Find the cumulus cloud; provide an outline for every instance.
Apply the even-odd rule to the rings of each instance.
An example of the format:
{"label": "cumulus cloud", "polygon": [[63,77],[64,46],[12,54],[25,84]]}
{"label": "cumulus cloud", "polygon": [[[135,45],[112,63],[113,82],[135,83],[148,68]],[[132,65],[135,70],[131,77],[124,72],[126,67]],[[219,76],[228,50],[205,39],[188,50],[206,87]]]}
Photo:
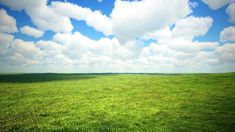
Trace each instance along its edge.
{"label": "cumulus cloud", "polygon": [[33,0],[35,1],[22,0],[19,2],[16,0],[0,0],[0,4],[1,3],[5,5],[10,7],[11,9],[19,11],[22,10],[30,8],[35,8],[41,6],[45,4],[47,0]]}
{"label": "cumulus cloud", "polygon": [[190,40],[188,40],[181,38],[174,38],[174,39],[166,41],[165,44],[168,47],[173,50],[179,51],[187,53],[194,54],[197,52],[198,52],[199,49],[197,45]]}
{"label": "cumulus cloud", "polygon": [[85,21],[87,25],[92,27],[96,30],[105,34],[106,35],[111,35],[112,33],[112,23],[110,18],[103,14],[99,11],[92,11],[91,9],[79,6],[74,4],[61,2],[52,2],[52,8],[56,13],[66,17],[73,18],[79,21],[81,20]]}
{"label": "cumulus cloud", "polygon": [[84,55],[88,53],[97,55],[104,56],[112,57],[116,59],[127,59],[134,58],[141,46],[141,44],[136,41],[130,41],[123,45],[121,45],[119,41],[115,38],[111,39],[105,38],[103,38],[97,41],[89,38],[85,36],[78,32],[76,32],[72,34],[56,34],[53,38],[53,40],[63,45],[63,49],[62,52],[68,56],[70,58],[77,60],[81,59]]}
{"label": "cumulus cloud", "polygon": [[210,17],[197,17],[191,16],[180,20],[175,23],[175,28],[173,30],[173,35],[177,37],[182,37],[192,39],[194,37],[204,36],[208,31],[211,27],[213,22],[213,19]]}
{"label": "cumulus cloud", "polygon": [[[99,11],[93,11],[90,9],[69,3],[53,1],[48,5],[47,0],[37,0],[33,1],[23,0],[17,3],[15,0],[0,0],[0,2],[15,10],[19,11],[24,10],[30,17],[37,28],[26,26],[20,29],[21,32],[35,37],[41,37],[46,29],[56,32],[52,40],[27,41],[19,39],[14,39],[14,35],[8,34],[15,31],[0,33],[0,60],[1,72],[5,69],[12,72],[13,66],[24,68],[32,72],[60,72],[64,71],[69,72],[218,72],[217,68],[225,64],[232,66],[234,63],[235,54],[234,43],[226,43],[221,45],[217,42],[204,42],[194,41],[194,38],[205,35],[210,30],[214,20],[210,17],[200,17],[190,16],[191,11],[190,7],[195,8],[196,5],[190,5],[189,0],[159,0],[125,1],[117,0],[110,17],[103,14]],[[89,26],[106,35],[114,35],[111,37],[104,37],[98,40],[91,39],[78,31],[71,32],[73,28],[70,21],[70,18],[85,22]],[[221,32],[221,42],[234,41],[233,36],[234,27],[228,27]],[[144,39],[153,41],[149,45],[145,45]]]}
{"label": "cumulus cloud", "polygon": [[167,27],[157,30],[153,32],[144,33],[146,34],[143,36],[144,41],[145,40],[151,39],[156,40],[168,40],[172,38],[173,36],[171,29],[167,26]]}
{"label": "cumulus cloud", "polygon": [[[195,37],[204,35],[210,28],[213,22],[212,18],[208,17],[198,17],[191,16],[178,20],[172,30],[168,27],[158,30],[154,32],[145,34],[144,39],[151,39],[156,40],[156,43],[152,43],[148,46],[143,49],[141,53],[141,61],[148,63],[146,66],[154,65],[160,69],[168,69],[180,71],[182,70],[185,72],[182,68],[183,66],[186,69],[193,69],[194,72],[197,69],[203,70],[198,67],[204,67],[203,69],[209,70],[210,69],[208,65],[217,64],[219,62],[214,52],[220,45],[216,42],[203,42],[193,41],[194,36]],[[197,29],[199,31],[193,31]]]}
{"label": "cumulus cloud", "polygon": [[220,8],[224,6],[230,2],[230,0],[201,0],[206,4],[213,10],[219,9]]}
{"label": "cumulus cloud", "polygon": [[235,43],[228,43],[224,44],[224,45],[217,48],[216,50],[216,54],[218,54],[218,58],[219,58],[221,62],[226,63],[231,63],[231,62],[235,63],[235,51],[234,53],[235,49]]}
{"label": "cumulus cloud", "polygon": [[72,64],[76,66],[77,70],[83,72],[109,72],[116,71],[116,72],[125,70],[129,64],[126,63],[132,59],[136,58],[141,49],[139,44],[135,42],[128,42],[128,44],[122,45],[119,42],[116,38],[108,39],[110,38],[103,38],[99,40],[93,40],[85,36],[78,32],[76,32],[72,34],[56,34],[53,38],[54,41],[61,44],[63,46],[62,49],[62,53],[63,53],[65,57],[70,58]]}
{"label": "cumulus cloud", "polygon": [[20,39],[15,39],[13,42],[11,49],[12,49],[16,52],[20,53],[21,54],[25,57],[31,58],[32,56],[32,58],[40,55],[41,54],[40,50],[36,47],[34,43],[29,41],[24,41]]}
{"label": "cumulus cloud", "polygon": [[157,40],[158,44],[165,45],[172,50],[174,50],[190,54],[196,54],[199,50],[204,49],[212,49],[216,47],[217,46],[210,43],[205,43],[193,42],[193,38],[196,37],[205,35],[211,27],[212,25],[213,19],[209,17],[198,17],[191,16],[184,18],[177,21],[173,29],[172,30],[168,27],[158,30],[154,32],[145,34],[144,39],[150,39]]}
{"label": "cumulus cloud", "polygon": [[[0,70],[5,70],[9,68],[9,67],[13,68],[9,71],[15,70],[16,67],[20,66],[24,65],[23,66],[29,68],[26,70],[32,69],[36,70],[30,72],[37,72],[41,71],[44,72],[48,70],[51,71],[57,70],[55,71],[59,72],[64,70],[61,70],[61,66],[66,66],[64,65],[70,66],[73,62],[63,54],[62,55],[61,48],[62,50],[62,45],[57,43],[53,41],[46,41],[40,40],[36,42],[29,41],[25,41],[20,39],[16,39],[14,40],[10,39],[7,41],[11,41],[11,45],[8,45],[8,47],[4,49],[0,49],[0,64],[2,67]],[[3,42],[3,41],[0,37],[0,41]],[[14,64],[15,68],[11,65]],[[23,70],[25,72],[26,72],[24,68]],[[59,65],[59,68],[55,68],[58,67]],[[23,67],[18,67],[21,68]]]}
{"label": "cumulus cloud", "polygon": [[68,65],[72,64],[72,61],[61,52],[64,47],[60,44],[53,41],[47,41],[41,40],[35,43],[35,44],[37,48],[41,50],[42,54],[41,57],[42,59],[41,63],[48,66],[49,65]]}
{"label": "cumulus cloud", "polygon": [[219,43],[217,42],[196,42],[198,41],[194,42],[199,48],[199,49],[204,50],[212,50],[216,49],[219,45]]}
{"label": "cumulus cloud", "polygon": [[16,21],[13,17],[8,15],[6,11],[4,9],[0,9],[0,26],[1,24],[0,28],[0,32],[10,33],[17,32],[18,30],[16,26]]}
{"label": "cumulus cloud", "polygon": [[[141,57],[139,59],[140,62],[147,67],[150,68],[149,71],[159,71],[160,68],[163,72],[172,72],[176,71],[181,72],[190,72],[194,71],[194,72],[198,70],[202,72],[203,71],[207,71],[210,69],[208,65],[209,64],[218,64],[217,56],[214,55],[214,51],[210,52],[199,50],[203,47],[197,46],[200,44],[198,43],[193,43],[189,41],[185,40],[184,39],[184,43],[193,48],[193,52],[189,52],[181,49],[180,47],[176,47],[176,49],[163,44],[157,43],[152,43],[148,46],[143,49],[141,53]],[[205,45],[203,44],[199,43],[201,44],[199,45]],[[174,44],[174,42],[171,43]]]}
{"label": "cumulus cloud", "polygon": [[36,38],[39,38],[43,36],[44,32],[35,28],[29,26],[25,26],[21,28],[20,27],[20,32],[29,36],[32,36]]}
{"label": "cumulus cloud", "polygon": [[[169,25],[174,24],[174,22],[184,17],[190,13],[191,13],[191,10],[188,4],[188,0],[163,0],[165,1],[160,0],[158,1],[154,0],[132,1],[125,1],[117,0],[115,3],[114,9],[112,11],[111,15],[113,22],[113,32],[116,36],[116,37],[122,41],[126,41],[132,39],[134,39],[140,37],[146,33],[148,32],[152,32],[158,29],[164,28],[164,27]],[[164,6],[162,6],[162,3],[164,3]]]}
{"label": "cumulus cloud", "polygon": [[73,33],[75,34],[56,34],[53,39],[54,40],[64,45],[63,52],[64,53],[68,56],[70,57],[68,58],[78,59],[82,57],[82,55],[89,51],[89,50],[94,42],[95,41],[88,38],[89,37],[84,36],[78,32]]}
{"label": "cumulus cloud", "polygon": [[[165,36],[161,36],[164,38],[158,38],[163,41],[154,42],[145,47],[143,42],[139,40],[132,40],[122,44],[115,38],[103,38],[98,40],[94,40],[87,37],[78,32],[72,33],[59,33],[54,36],[52,41],[45,41],[41,40],[35,43],[16,39],[10,47],[5,50],[5,57],[0,59],[8,59],[4,61],[10,64],[17,64],[32,65],[36,67],[40,65],[44,67],[43,71],[58,71],[58,66],[69,68],[64,70],[70,72],[147,72],[196,72],[198,71],[203,72],[203,70],[207,72],[209,67],[208,64],[218,64],[222,61],[229,61],[231,60],[226,58],[231,55],[224,55],[228,49],[224,50],[224,48],[218,49],[218,43],[210,42],[192,42],[191,40],[180,38],[172,38],[167,41]],[[219,56],[223,57],[218,60]],[[206,50],[210,49],[210,51]],[[228,52],[234,51],[232,50]]]}
{"label": "cumulus cloud", "polygon": [[89,38],[85,36],[78,32],[76,32],[72,34],[56,34],[53,39],[53,40],[62,45],[63,45],[62,52],[65,56],[71,59],[73,64],[77,66],[78,70],[84,72],[118,72],[122,72],[125,70],[132,68],[133,65],[129,64],[130,63],[134,60],[138,58],[145,44],[141,41],[134,40],[126,42],[125,44],[121,44],[115,37],[111,39],[109,38],[103,38],[96,41]]}
{"label": "cumulus cloud", "polygon": [[44,30],[51,30],[55,32],[71,32],[73,27],[69,18],[56,14],[51,8],[51,7],[47,5],[47,0],[36,0],[30,1],[26,0],[22,0],[19,2],[16,0],[0,0],[0,4],[1,3],[10,7],[11,9],[20,11],[21,10],[25,10],[25,11],[30,17],[32,21],[39,29]]}
{"label": "cumulus cloud", "polygon": [[6,67],[1,67],[3,68],[0,70],[4,70],[4,68],[6,68],[12,65],[12,64],[17,66],[28,65],[32,65],[30,64],[36,65],[34,64],[39,64],[40,62],[38,58],[40,57],[41,53],[41,51],[35,46],[34,42],[26,41],[24,41],[20,39],[16,39],[14,40],[13,40],[11,45],[9,47],[2,51],[0,55],[0,60],[4,63],[0,63],[0,65],[6,65]]}
{"label": "cumulus cloud", "polygon": [[[73,34],[59,34],[55,35],[54,40],[62,43],[63,47],[63,52],[67,57],[72,59],[75,65],[79,66],[79,70],[90,72],[94,71],[105,72],[115,71],[118,72],[138,72],[142,71],[146,72],[173,71],[178,71],[177,67],[191,68],[195,70],[195,68],[204,66],[209,64],[207,63],[218,63],[216,56],[212,56],[214,55],[207,52],[213,52],[218,47],[218,43],[208,42],[204,43],[200,42],[193,42],[190,40],[179,38],[173,38],[173,40],[165,41],[162,43],[152,43],[148,46],[139,46],[142,42],[134,41],[129,41],[123,44],[121,44],[116,38],[110,39],[107,38],[96,41],[88,38],[79,33],[75,33]],[[61,38],[65,38],[62,41]],[[211,51],[205,51],[209,49]],[[199,59],[203,57],[203,60]],[[66,40],[70,40],[69,42]]]}
{"label": "cumulus cloud", "polygon": [[232,26],[225,28],[222,32],[221,30],[220,37],[220,41],[222,42],[231,41],[235,41],[235,27],[233,26]]}
{"label": "cumulus cloud", "polygon": [[148,46],[143,48],[143,49],[140,56],[142,57],[153,56],[157,55],[160,56],[165,57],[163,56],[168,57],[170,57],[174,52],[165,45],[160,45],[153,42],[154,43],[152,43]]}
{"label": "cumulus cloud", "polygon": [[235,3],[230,4],[227,8],[226,11],[226,12],[229,16],[229,21],[233,23],[235,22]]}
{"label": "cumulus cloud", "polygon": [[14,36],[9,34],[1,33],[0,34],[0,54],[7,48],[9,47],[12,42],[14,38]]}
{"label": "cumulus cloud", "polygon": [[35,43],[36,47],[43,51],[51,51],[55,52],[60,51],[60,50],[62,46],[62,45],[59,44],[53,41],[48,41],[40,40]]}

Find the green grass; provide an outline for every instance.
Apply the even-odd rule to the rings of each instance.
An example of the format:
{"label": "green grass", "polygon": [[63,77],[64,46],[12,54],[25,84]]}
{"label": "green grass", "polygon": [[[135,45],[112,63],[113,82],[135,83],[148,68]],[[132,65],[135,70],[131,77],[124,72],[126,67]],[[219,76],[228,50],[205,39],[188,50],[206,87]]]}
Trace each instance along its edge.
{"label": "green grass", "polygon": [[38,74],[0,75],[0,131],[95,131],[155,131],[159,132],[164,131],[171,131],[173,132],[180,131],[190,132],[188,131],[199,132],[213,131],[224,132],[235,131],[235,73],[228,73],[226,74],[197,74],[171,75],[149,74]]}

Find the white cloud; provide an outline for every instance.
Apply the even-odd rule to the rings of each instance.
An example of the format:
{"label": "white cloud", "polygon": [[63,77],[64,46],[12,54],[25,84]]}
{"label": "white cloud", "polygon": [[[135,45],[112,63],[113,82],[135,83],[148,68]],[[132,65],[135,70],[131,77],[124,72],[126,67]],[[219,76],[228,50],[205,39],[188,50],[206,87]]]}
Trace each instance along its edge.
{"label": "white cloud", "polygon": [[46,30],[51,30],[55,32],[68,32],[72,31],[73,27],[69,18],[61,16],[57,14],[49,7],[45,5],[39,8],[38,9],[40,10],[34,9],[29,9],[28,13],[32,20],[35,25],[38,26],[39,29]]}
{"label": "white cloud", "polygon": [[26,0],[22,0],[19,2],[16,0],[0,0],[0,4],[1,3],[7,6],[8,6],[12,9],[14,10],[18,10],[18,11],[30,8],[34,8],[45,5],[47,1],[48,0],[36,0],[32,1]]}
{"label": "white cloud", "polygon": [[63,48],[62,52],[70,58],[76,60],[80,60],[84,55],[88,53],[97,55],[110,57],[114,59],[121,60],[126,60],[138,58],[139,54],[144,46],[144,43],[141,41],[134,40],[126,42],[127,43],[122,44],[115,38],[110,39],[108,38],[102,38],[96,41],[89,38],[85,36],[78,32],[76,32],[72,34],[56,34],[53,39],[55,41],[62,44]]}
{"label": "white cloud", "polygon": [[159,40],[159,39],[163,40],[167,40],[172,39],[173,36],[172,33],[171,29],[168,27],[164,27],[166,28],[163,28],[159,30],[153,31],[155,32],[150,32],[146,33],[143,37],[143,39],[148,40],[148,39]]}
{"label": "white cloud", "polygon": [[224,6],[230,2],[230,0],[201,0],[206,4],[213,10],[219,9],[220,8]]}
{"label": "white cloud", "polygon": [[150,39],[157,40],[158,44],[164,45],[171,49],[172,50],[183,52],[188,54],[192,54],[196,55],[200,50],[207,49],[213,49],[218,45],[211,44],[213,43],[207,43],[193,42],[193,38],[196,37],[205,35],[212,25],[213,20],[209,17],[198,17],[190,16],[185,18],[184,18],[177,21],[174,28],[171,31],[169,27],[167,27],[156,31],[152,33],[149,33],[145,34],[144,39]]}
{"label": "white cloud", "polygon": [[191,16],[180,20],[175,23],[175,28],[173,30],[173,35],[177,37],[182,37],[192,39],[194,37],[204,36],[208,31],[211,27],[213,22],[213,19],[210,17],[197,17]]}
{"label": "white cloud", "polygon": [[90,39],[87,37],[78,32],[76,32],[72,34],[56,34],[53,39],[55,41],[62,44],[62,53],[63,53],[65,57],[70,58],[72,64],[76,66],[77,70],[81,72],[108,72],[121,71],[125,70],[128,66],[127,61],[129,61],[133,59],[138,58],[138,55],[141,50],[140,44],[135,42],[131,41],[124,45],[121,45],[117,39],[115,38],[110,39],[108,38],[103,38],[97,41]]}
{"label": "white cloud", "polygon": [[230,4],[227,8],[226,11],[226,12],[229,16],[229,21],[233,23],[235,22],[235,3]]}
{"label": "white cloud", "polygon": [[202,50],[212,50],[216,49],[219,45],[219,43],[217,42],[193,42]]}
{"label": "white cloud", "polygon": [[[42,40],[35,42],[26,41],[19,39],[14,39],[12,35],[5,33],[0,33],[0,71],[8,70],[9,71],[21,69],[21,71],[40,72],[101,72],[203,72],[234,71],[234,68],[224,69],[224,64],[231,67],[234,65],[235,51],[234,44],[228,43],[220,46],[218,42],[200,42],[192,40],[195,37],[202,36],[206,34],[212,25],[213,21],[211,17],[200,17],[188,16],[191,12],[190,5],[188,0],[162,0],[158,1],[154,0],[132,1],[123,1],[117,0],[110,17],[104,15],[99,11],[92,11],[91,9],[82,7],[71,3],[57,2],[52,1],[51,5],[47,5],[47,0],[37,0],[33,1],[23,0],[17,3],[13,0],[0,0],[0,2],[11,7],[13,9],[18,11],[23,10],[29,15],[33,23],[41,30],[51,30],[56,32],[52,40],[48,41]],[[102,32],[106,35],[115,35],[111,38],[105,37],[98,40],[94,40],[78,32],[70,32],[73,28],[70,21],[70,17],[79,21],[85,21],[87,25],[92,27],[96,30]],[[226,29],[221,32],[221,41],[229,41],[233,40],[233,33],[234,29]],[[21,28],[21,32],[38,37],[42,36],[43,32],[37,32],[36,29],[27,26]],[[152,39],[154,42],[146,46],[142,40]],[[174,23],[173,29],[170,28]]]}
{"label": "white cloud", "polygon": [[92,27],[96,30],[105,34],[106,35],[111,35],[112,33],[112,23],[110,18],[103,14],[99,11],[92,11],[91,9],[79,6],[74,4],[61,2],[52,2],[52,8],[56,13],[66,17],[73,18],[79,21],[81,21],[81,20],[85,21],[87,25]]}
{"label": "white cloud", "polygon": [[17,65],[25,66],[26,65],[39,64],[39,61],[37,60],[35,60],[28,58],[17,52],[12,53],[10,56],[9,56],[6,58],[4,58],[8,60],[6,61],[10,63],[10,64]]}
{"label": "white cloud", "polygon": [[9,47],[12,42],[14,38],[15,37],[9,34],[1,33],[0,34],[0,54],[7,48]]}
{"label": "white cloud", "polygon": [[20,32],[29,36],[32,36],[36,38],[39,38],[43,36],[44,32],[35,28],[29,26],[25,26],[21,28],[20,27]]}
{"label": "white cloud", "polygon": [[35,45],[33,42],[28,41],[24,41],[20,39],[15,39],[13,42],[11,49],[13,49],[15,53],[16,52],[17,52],[23,55],[24,57],[31,58],[35,57],[40,56],[41,52]]}
{"label": "white cloud", "polygon": [[0,22],[0,26],[1,24],[0,28],[0,32],[10,33],[17,32],[18,30],[16,26],[16,21],[13,17],[9,16],[5,10],[4,9],[0,9],[0,19],[1,17]]}
{"label": "white cloud", "polygon": [[205,35],[205,34],[210,28],[213,20],[209,17],[196,17],[190,16],[177,21],[175,26],[172,30],[168,27],[158,30],[154,32],[145,34],[144,39],[150,39],[157,40],[157,43],[152,43],[148,46],[143,49],[141,55],[141,61],[145,62],[147,67],[151,67],[154,65],[160,69],[164,70],[168,69],[168,71],[179,71],[184,72],[189,71],[213,71],[214,67],[212,65],[218,64],[219,60],[217,55],[215,55],[215,51],[219,45],[217,42],[203,42],[193,41],[193,37]]}
{"label": "white cloud", "polygon": [[221,42],[230,41],[235,41],[235,27],[231,26],[226,28],[222,31],[221,30],[220,36],[220,40]]}
{"label": "white cloud", "polygon": [[[163,36],[161,43],[152,43],[147,46],[143,46],[143,42],[134,40],[121,44],[115,37],[111,39],[109,38],[103,38],[99,40],[93,40],[85,36],[78,32],[71,34],[63,34],[59,33],[54,36],[53,41],[47,41],[29,42],[16,39],[11,47],[8,48],[4,58],[0,57],[1,61],[3,58],[5,63],[21,65],[24,64],[27,70],[32,68],[37,71],[36,67],[38,67],[41,71],[60,72],[64,71],[71,72],[199,72],[210,72],[208,71],[216,72],[212,65],[219,65],[223,61],[229,64],[231,61],[231,55],[234,49],[224,48],[218,47],[218,43],[208,42],[192,42],[191,40],[180,38],[172,38],[168,40]],[[206,49],[214,49],[211,51],[200,51]],[[37,66],[44,66],[41,69]],[[61,67],[63,67],[61,71]]]}
{"label": "white cloud", "polygon": [[149,56],[154,56],[156,55],[164,57],[164,56],[166,57],[170,57],[174,52],[165,45],[161,45],[154,43],[152,43],[148,46],[143,48],[143,49],[140,56],[144,57]]}
{"label": "white cloud", "polygon": [[[223,60],[218,58],[218,53],[221,56],[228,56],[224,54],[227,51],[219,52],[218,47],[220,47],[217,42],[194,42],[189,39],[172,37],[170,32],[167,27],[161,31],[163,32],[167,32],[163,35],[157,34],[159,42],[149,44],[148,46],[142,46],[143,42],[135,41],[130,41],[121,44],[116,38],[111,39],[107,38],[103,38],[97,41],[90,39],[83,35],[78,32],[71,34],[56,34],[54,37],[54,41],[61,43],[62,47],[61,47],[63,55],[68,58],[69,58],[71,63],[76,66],[75,70],[83,72],[219,72],[214,69],[224,63],[219,63]],[[230,65],[230,60],[226,59],[227,64]],[[223,68],[219,70],[224,70]]]}
{"label": "white cloud", "polygon": [[53,41],[45,41],[41,40],[35,43],[35,44],[37,48],[41,50],[42,53],[41,57],[41,61],[42,59],[41,63],[47,65],[63,65],[61,66],[68,65],[69,65],[73,62],[68,58],[61,52],[64,47],[60,44]]}
{"label": "white cloud", "polygon": [[174,39],[166,41],[166,42],[162,44],[164,44],[168,47],[173,50],[180,51],[182,52],[189,53],[193,54],[199,51],[199,47],[194,43],[190,40],[185,39],[181,38],[174,38]]}
{"label": "white cloud", "polygon": [[36,47],[43,51],[54,51],[55,52],[60,51],[61,47],[61,45],[53,41],[49,41],[39,40],[41,41],[37,41],[35,45],[36,45]]}
{"label": "white cloud", "polygon": [[54,41],[62,44],[63,45],[63,49],[62,52],[67,56],[72,59],[77,60],[81,59],[83,56],[85,54],[89,52],[93,54],[101,55],[107,55],[111,56],[114,51],[117,50],[117,52],[120,45],[118,41],[119,40],[113,39],[103,38],[97,41],[91,39],[85,36],[78,32],[76,32],[72,34],[56,34],[53,38]]}
{"label": "white cloud", "polygon": [[225,44],[221,46],[216,49],[216,53],[218,54],[218,58],[219,58],[221,62],[226,63],[235,63],[235,43],[229,43]]}
{"label": "white cloud", "polygon": [[44,30],[51,30],[55,32],[71,32],[73,27],[69,18],[61,16],[57,14],[52,10],[50,6],[47,6],[47,0],[35,0],[31,1],[27,0],[22,0],[19,2],[16,0],[0,0],[0,4],[1,3],[8,6],[14,10],[25,10],[28,15],[29,15],[32,21],[39,29]]}
{"label": "white cloud", "polygon": [[[2,51],[0,58],[1,61],[5,63],[6,67],[8,67],[12,65],[13,64],[17,66],[28,65],[34,64],[32,65],[38,64],[40,63],[39,58],[41,55],[41,51],[35,46],[34,42],[24,41],[20,39],[16,39],[12,41],[12,43],[9,47]],[[1,65],[3,64],[1,63],[0,63]],[[5,68],[3,67],[2,67],[3,69]]]}
{"label": "white cloud", "polygon": [[81,58],[82,55],[89,51],[91,47],[95,41],[88,38],[89,37],[84,36],[78,32],[73,33],[75,34],[56,34],[53,38],[53,40],[57,42],[62,44],[63,46],[63,53],[64,53],[70,58],[75,59],[73,58],[77,59]]}
{"label": "white cloud", "polygon": [[[114,7],[112,12],[111,15],[113,22],[113,31],[116,36],[119,40],[125,41],[139,37],[143,35],[148,32],[152,32],[165,27],[172,24],[179,19],[184,17],[190,13],[191,13],[191,10],[188,4],[188,0],[160,0],[156,1],[156,0],[130,1],[125,1],[117,0]],[[164,6],[161,5],[164,3]]]}
{"label": "white cloud", "polygon": [[[62,45],[52,41],[45,41],[41,40],[35,43],[30,41],[24,41],[20,39],[16,39],[12,42],[11,46],[9,46],[3,50],[2,51],[0,55],[0,60],[1,60],[0,65],[2,65],[7,66],[4,68],[7,68],[13,64],[17,66],[21,66],[24,65],[25,67],[34,69],[34,67],[38,67],[38,66],[42,65],[43,68],[40,70],[44,71],[48,70],[48,68],[53,68],[49,70],[49,71],[57,68],[54,68],[60,66],[68,65],[72,64],[72,61],[63,54],[62,55],[61,48],[62,50]],[[4,64],[2,63],[1,62],[4,62]],[[57,69],[59,72],[60,70]]]}

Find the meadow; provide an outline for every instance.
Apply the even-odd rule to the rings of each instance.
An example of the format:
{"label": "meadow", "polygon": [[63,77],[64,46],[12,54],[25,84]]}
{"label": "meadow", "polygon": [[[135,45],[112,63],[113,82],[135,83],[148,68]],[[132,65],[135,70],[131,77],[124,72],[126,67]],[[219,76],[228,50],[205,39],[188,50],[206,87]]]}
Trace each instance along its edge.
{"label": "meadow", "polygon": [[16,74],[0,75],[0,131],[78,131],[121,131],[119,132],[132,131],[183,132],[205,132],[209,131],[218,132],[229,132],[235,131],[235,73],[225,73],[223,74]]}

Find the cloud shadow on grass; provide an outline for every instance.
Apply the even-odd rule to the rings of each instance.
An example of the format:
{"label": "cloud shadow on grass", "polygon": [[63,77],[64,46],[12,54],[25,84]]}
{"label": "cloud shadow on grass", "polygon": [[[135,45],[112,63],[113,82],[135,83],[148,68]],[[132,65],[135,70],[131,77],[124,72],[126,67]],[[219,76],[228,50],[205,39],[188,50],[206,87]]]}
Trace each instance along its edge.
{"label": "cloud shadow on grass", "polygon": [[33,73],[29,74],[12,74],[0,75],[0,82],[7,83],[33,83],[42,82],[55,81],[70,80],[74,80],[89,79],[94,78],[97,76],[94,74],[65,74],[47,73]]}

